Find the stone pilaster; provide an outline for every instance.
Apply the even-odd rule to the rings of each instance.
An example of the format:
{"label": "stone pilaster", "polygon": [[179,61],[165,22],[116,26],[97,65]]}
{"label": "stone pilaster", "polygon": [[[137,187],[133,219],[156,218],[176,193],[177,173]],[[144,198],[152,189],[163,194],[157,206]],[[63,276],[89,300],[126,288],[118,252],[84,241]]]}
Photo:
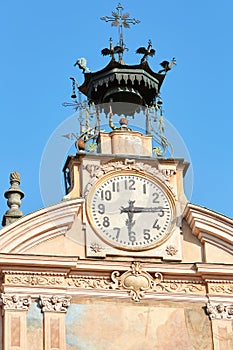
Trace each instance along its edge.
{"label": "stone pilaster", "polygon": [[206,309],[208,315],[211,320],[213,337],[213,342],[214,350],[231,350],[233,347],[233,304],[229,304],[219,303],[219,304],[208,302]]}
{"label": "stone pilaster", "polygon": [[44,315],[44,342],[45,346],[44,350],[63,350],[66,348],[65,331],[65,315],[67,311],[70,304],[70,297],[62,296],[58,296],[40,296],[39,302],[42,311]]}
{"label": "stone pilaster", "polygon": [[15,295],[11,295],[3,294],[1,296],[2,301],[3,319],[4,317],[3,324],[3,350],[28,350],[27,334],[26,315],[31,302],[30,296]]}

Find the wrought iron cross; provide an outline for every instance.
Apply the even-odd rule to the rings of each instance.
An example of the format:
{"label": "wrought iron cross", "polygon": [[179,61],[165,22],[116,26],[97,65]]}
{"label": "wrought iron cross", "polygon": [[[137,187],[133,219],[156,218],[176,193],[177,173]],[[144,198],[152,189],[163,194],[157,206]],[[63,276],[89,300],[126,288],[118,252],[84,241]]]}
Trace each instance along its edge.
{"label": "wrought iron cross", "polygon": [[105,21],[106,22],[112,22],[112,24],[110,25],[118,27],[119,42],[119,46],[120,46],[123,48],[125,48],[124,40],[123,35],[123,27],[126,28],[130,28],[130,24],[135,24],[133,25],[140,23],[140,20],[138,20],[134,18],[129,18],[130,14],[128,13],[124,13],[123,15],[122,10],[124,9],[122,5],[119,3],[116,8],[117,11],[112,11],[112,16],[105,16],[100,18],[100,19]]}

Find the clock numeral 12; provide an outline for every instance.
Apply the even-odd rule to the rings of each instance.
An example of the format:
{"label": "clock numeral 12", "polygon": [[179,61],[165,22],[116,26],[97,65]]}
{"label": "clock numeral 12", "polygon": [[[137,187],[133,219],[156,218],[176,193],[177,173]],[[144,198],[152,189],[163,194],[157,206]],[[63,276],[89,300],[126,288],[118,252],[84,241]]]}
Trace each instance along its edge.
{"label": "clock numeral 12", "polygon": [[128,179],[130,180],[125,180],[125,190],[136,190],[135,186],[134,188],[135,182],[135,180],[133,179]]}

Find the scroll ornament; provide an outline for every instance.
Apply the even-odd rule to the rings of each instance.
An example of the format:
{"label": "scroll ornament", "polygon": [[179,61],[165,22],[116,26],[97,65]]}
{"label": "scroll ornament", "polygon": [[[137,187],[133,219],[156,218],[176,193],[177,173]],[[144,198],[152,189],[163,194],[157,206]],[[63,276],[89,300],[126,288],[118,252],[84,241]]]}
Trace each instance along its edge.
{"label": "scroll ornament", "polygon": [[112,289],[125,289],[128,293],[132,300],[138,302],[142,299],[146,292],[151,291],[158,285],[162,282],[163,278],[161,273],[155,273],[155,279],[148,273],[142,269],[139,262],[133,262],[130,270],[129,270],[122,274],[118,271],[114,271],[111,276],[113,282]]}

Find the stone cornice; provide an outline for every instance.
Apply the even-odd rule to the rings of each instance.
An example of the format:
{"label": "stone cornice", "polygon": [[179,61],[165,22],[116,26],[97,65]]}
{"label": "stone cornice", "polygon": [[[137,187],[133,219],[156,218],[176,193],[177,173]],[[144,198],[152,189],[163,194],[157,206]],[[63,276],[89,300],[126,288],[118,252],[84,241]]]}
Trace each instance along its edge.
{"label": "stone cornice", "polygon": [[[27,266],[27,270],[23,270],[23,266],[19,269],[7,267],[9,268],[2,270],[2,290],[7,294],[27,294],[37,298],[41,295],[62,294],[77,295],[116,297],[122,297],[127,298],[127,294],[135,301],[139,301],[144,297],[149,297],[162,298],[167,295],[171,300],[176,299],[204,300],[209,293],[212,296],[228,298],[232,298],[233,294],[233,284],[232,280],[233,270],[233,265],[205,264],[175,264],[143,263],[138,261],[128,262],[82,260],[72,264],[66,269],[58,269],[50,267],[50,272],[46,272],[45,269],[34,268]],[[70,263],[74,263],[71,259]]]}
{"label": "stone cornice", "polygon": [[[83,259],[78,259],[78,257],[46,256],[23,255],[13,254],[0,254],[0,271],[6,272],[11,274],[24,272],[25,274],[38,273],[52,275],[74,274],[95,275],[107,275],[116,269],[121,272],[125,271],[131,266],[133,259],[121,261],[117,260],[105,260]],[[189,263],[172,263],[148,262],[148,260],[143,261],[143,257],[140,261],[144,268],[150,273],[160,272],[169,277],[169,278],[206,279],[232,279],[233,273],[233,264]]]}

